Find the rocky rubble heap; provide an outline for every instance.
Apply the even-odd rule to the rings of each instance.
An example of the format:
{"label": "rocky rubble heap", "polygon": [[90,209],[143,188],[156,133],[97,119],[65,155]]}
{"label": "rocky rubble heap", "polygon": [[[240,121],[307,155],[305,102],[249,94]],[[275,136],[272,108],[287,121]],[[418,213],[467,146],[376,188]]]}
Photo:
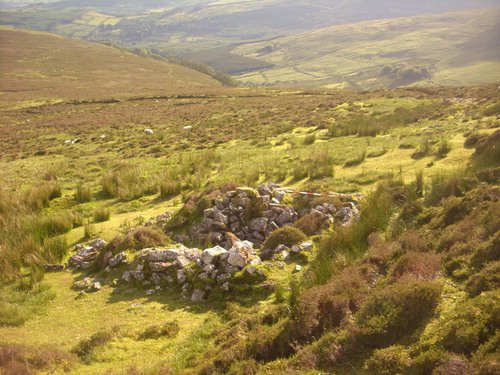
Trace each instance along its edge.
{"label": "rocky rubble heap", "polygon": [[[235,241],[229,250],[217,246],[203,250],[195,249],[189,249],[185,247],[165,249],[143,249],[140,257],[141,263],[137,264],[136,269],[132,271],[127,271],[123,273],[122,279],[127,282],[134,280],[141,281],[144,285],[156,284],[155,288],[148,290],[145,294],[152,294],[161,289],[160,285],[164,279],[169,284],[178,283],[181,287],[183,295],[194,301],[204,299],[206,292],[217,286],[223,290],[229,290],[229,281],[234,273],[245,269],[247,273],[252,274],[256,272],[263,276],[263,271],[255,267],[262,264],[261,259],[257,256],[252,243],[248,241]],[[194,288],[193,283],[198,280],[207,281],[213,280],[209,283],[205,283],[205,289]]]}
{"label": "rocky rubble heap", "polygon": [[227,192],[224,198],[214,200],[214,207],[205,210],[201,224],[193,227],[190,231],[191,240],[200,241],[209,240],[213,243],[229,248],[232,239],[226,234],[229,232],[234,234],[242,241],[248,240],[257,246],[261,246],[266,237],[274,230],[283,226],[292,224],[299,216],[293,207],[285,207],[280,205],[284,192],[273,190],[280,185],[271,184],[269,185],[260,185],[256,190],[245,187],[238,188],[234,191]]}
{"label": "rocky rubble heap", "polygon": [[92,242],[86,247],[80,244],[76,245],[77,254],[70,257],[68,261],[68,266],[72,268],[78,268],[85,269],[89,268],[94,260],[97,256],[98,252],[106,245],[105,241],[101,239],[97,239]]}
{"label": "rocky rubble heap", "polygon": [[[291,225],[299,218],[309,213],[317,216],[326,226],[333,223],[337,208],[330,204],[325,203],[317,206],[309,211],[303,209],[298,213],[294,207],[281,205],[285,192],[276,189],[281,185],[270,183],[269,185],[261,184],[256,190],[246,187],[241,187],[233,191],[227,192],[225,198],[213,200],[213,207],[204,210],[203,218],[200,224],[191,228],[189,238],[179,235],[173,238],[178,242],[183,242],[187,240],[196,241],[201,244],[207,240],[211,243],[230,248],[233,239],[227,233],[232,233],[242,241],[247,240],[251,242],[256,246],[261,246],[270,233],[277,229],[287,225]],[[359,212],[354,202],[348,202],[347,206],[340,208],[335,217],[339,219],[343,225],[349,225],[355,217],[359,216]]]}

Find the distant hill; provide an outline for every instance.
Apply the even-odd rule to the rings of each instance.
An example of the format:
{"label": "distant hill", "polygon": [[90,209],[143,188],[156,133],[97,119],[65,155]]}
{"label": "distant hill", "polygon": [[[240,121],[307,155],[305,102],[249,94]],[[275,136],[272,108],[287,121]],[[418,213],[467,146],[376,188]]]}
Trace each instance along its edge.
{"label": "distant hill", "polygon": [[267,69],[240,74],[237,78],[249,84],[317,86],[341,88],[371,89],[411,85],[469,85],[500,82],[500,7],[479,10],[456,12],[434,15],[363,22],[326,28],[303,34],[281,38],[266,42],[242,45],[230,52],[236,55],[256,59],[274,66]]}
{"label": "distant hill", "polygon": [[92,43],[45,33],[20,30],[0,29],[0,90],[2,94],[2,101],[28,101],[34,98],[59,99],[88,99],[116,98],[145,95],[174,95],[186,92],[195,93],[199,89],[206,93],[208,88],[218,88],[220,83],[205,75],[187,68],[164,61],[141,57],[100,44]]}
{"label": "distant hill", "polygon": [[371,20],[413,16],[479,8],[497,6],[498,0],[361,0],[163,0],[64,0],[45,4],[34,4],[26,8],[1,12],[0,23],[20,28],[43,31],[94,41],[110,41],[123,44],[158,49],[167,54],[179,56],[184,54],[241,43],[262,41],[284,36],[288,36],[331,26]]}

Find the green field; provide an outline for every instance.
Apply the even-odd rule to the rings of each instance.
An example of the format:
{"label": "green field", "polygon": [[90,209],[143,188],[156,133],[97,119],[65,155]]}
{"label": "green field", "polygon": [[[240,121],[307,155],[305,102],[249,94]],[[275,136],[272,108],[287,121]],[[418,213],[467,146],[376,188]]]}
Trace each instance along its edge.
{"label": "green field", "polygon": [[[141,57],[109,47],[37,32],[4,29],[0,31],[1,118],[0,134],[0,300],[0,372],[7,374],[322,374],[453,373],[457,367],[464,373],[491,374],[498,370],[498,275],[499,133],[499,90],[495,82],[479,86],[445,88],[419,87],[365,91],[318,88],[265,88],[227,87],[205,75],[165,61]],[[233,270],[229,290],[212,289],[198,277],[201,271],[194,265],[192,280],[208,290],[204,301],[194,302],[182,296],[180,284],[161,282],[162,290],[147,296],[150,284],[122,282],[123,272],[140,264],[139,248],[176,246],[174,235],[187,235],[213,201],[238,186],[256,187],[273,181],[290,188],[323,193],[363,194],[360,217],[344,227],[338,218],[331,224],[318,226],[312,213],[292,225],[313,243],[312,249],[284,260],[267,260],[257,267],[263,275]],[[107,271],[98,268],[44,272],[46,263],[65,263],[75,252],[76,244],[87,244],[98,237],[122,247],[101,250],[100,255],[123,250],[130,263]],[[326,202],[342,209],[353,205],[345,198],[305,199],[289,194],[282,202],[306,211]],[[94,292],[79,292],[72,285],[86,277],[99,279],[103,288]],[[164,224],[144,225],[148,220],[168,211],[173,216]],[[191,239],[185,246],[206,249],[210,244]]]}
{"label": "green field", "polygon": [[233,50],[233,54],[258,59],[273,65],[273,68],[237,75],[238,80],[248,84],[267,85],[306,85],[336,88],[369,89],[403,86],[457,86],[500,81],[499,46],[496,36],[499,30],[499,9],[490,9],[438,15],[365,22],[327,28],[304,34],[277,39],[270,42],[243,45]]}

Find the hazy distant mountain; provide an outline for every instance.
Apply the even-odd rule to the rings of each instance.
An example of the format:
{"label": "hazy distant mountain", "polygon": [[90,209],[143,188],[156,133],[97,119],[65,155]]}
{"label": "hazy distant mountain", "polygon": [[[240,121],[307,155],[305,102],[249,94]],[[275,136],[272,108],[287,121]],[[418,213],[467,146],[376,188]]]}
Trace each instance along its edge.
{"label": "hazy distant mountain", "polygon": [[491,9],[455,12],[434,15],[363,22],[326,28],[294,36],[283,37],[271,41],[241,45],[230,53],[260,60],[273,67],[239,74],[237,78],[246,83],[276,85],[322,86],[336,88],[355,88],[368,89],[412,85],[464,85],[483,84],[500,81],[500,7]]}
{"label": "hazy distant mountain", "polygon": [[[484,44],[479,36],[484,27],[488,27],[489,32],[499,34],[494,25],[499,12],[487,14],[487,23],[479,21],[469,28],[467,19],[432,19],[431,24],[417,23],[409,32],[419,32],[424,36],[434,27],[437,39],[441,30],[447,35],[451,35],[445,28],[449,22],[453,30],[461,30],[461,22],[466,22],[458,40],[451,36],[451,45],[439,40],[435,44],[422,37],[421,41],[416,40],[409,49],[418,48],[420,55],[416,60],[409,53],[405,58],[396,46],[398,32],[407,32],[397,24],[383,32],[378,31],[373,44],[364,43],[364,32],[356,26],[347,38],[352,44],[344,43],[335,37],[336,29],[329,28],[363,22],[404,18],[489,7],[500,9],[500,0],[277,0],[146,0],[142,1],[124,0],[63,0],[44,4],[36,4],[23,8],[0,11],[0,23],[14,27],[48,32],[93,41],[113,43],[130,48],[143,48],[164,56],[186,58],[202,62],[226,73],[239,76],[246,82],[266,84],[283,83],[290,84],[333,85],[355,87],[362,81],[370,81],[369,87],[376,87],[380,84],[398,85],[417,82],[423,79],[402,79],[397,75],[373,78],[379,64],[396,64],[411,60],[411,64],[424,68],[422,77],[428,81],[443,66],[435,45],[444,45],[441,51],[452,54],[445,60],[450,62],[455,55],[452,45],[465,52],[468,41],[477,37],[480,43],[473,45],[480,49]],[[356,72],[362,79],[349,78],[349,83],[342,78],[333,79],[331,70],[343,71],[332,67],[333,60],[327,57],[318,61],[314,55],[324,49],[332,51],[340,49],[350,57],[335,64],[366,69]],[[380,48],[376,56],[386,56],[368,63],[362,48]],[[312,71],[296,59],[297,54],[312,58],[317,65]],[[254,72],[271,71],[276,72],[281,69],[293,69],[282,74],[257,78]],[[286,63],[276,56],[285,50],[275,47],[277,43],[287,46],[287,50],[294,51],[290,56],[286,55]],[[319,45],[314,42],[314,35],[322,35]],[[2,5],[15,4],[15,0],[4,0]],[[445,78],[437,82],[456,82]],[[353,65],[353,58],[361,59]],[[351,50],[358,51],[349,56]],[[461,46],[457,46],[466,37]]]}

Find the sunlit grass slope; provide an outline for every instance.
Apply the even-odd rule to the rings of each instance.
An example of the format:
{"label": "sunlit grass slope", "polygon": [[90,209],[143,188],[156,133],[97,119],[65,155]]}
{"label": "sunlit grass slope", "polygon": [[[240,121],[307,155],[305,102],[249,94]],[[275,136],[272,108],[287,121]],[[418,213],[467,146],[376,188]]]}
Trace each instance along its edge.
{"label": "sunlit grass slope", "polygon": [[174,95],[188,92],[193,93],[202,88],[206,92],[207,88],[220,86],[218,82],[207,76],[189,69],[162,61],[140,57],[104,45],[85,42],[45,33],[8,29],[0,29],[0,66],[2,102],[38,100],[39,101],[65,99],[90,99],[115,98],[146,95]]}
{"label": "sunlit grass slope", "polygon": [[274,68],[242,74],[238,78],[243,82],[257,84],[313,85],[335,88],[354,88],[369,89],[407,85],[443,85],[450,86],[480,84],[500,81],[500,43],[497,37],[500,30],[500,8],[477,10],[416,17],[370,21],[327,28],[308,33],[255,44],[242,45],[233,50],[234,54],[255,58],[274,65]]}

